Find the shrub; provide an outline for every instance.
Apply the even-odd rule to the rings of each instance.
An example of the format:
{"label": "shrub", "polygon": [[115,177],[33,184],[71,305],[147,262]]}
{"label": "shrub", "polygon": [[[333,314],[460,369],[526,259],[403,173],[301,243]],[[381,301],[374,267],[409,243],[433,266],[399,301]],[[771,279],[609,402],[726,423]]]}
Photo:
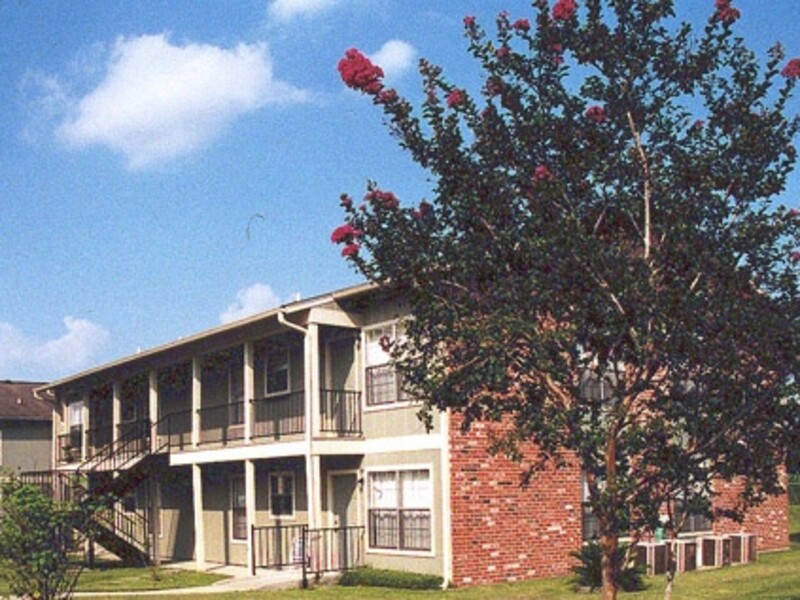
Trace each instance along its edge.
{"label": "shrub", "polygon": [[401,589],[426,590],[440,589],[444,579],[439,576],[422,574],[403,571],[371,568],[366,567],[345,572],[339,581],[339,585],[346,586],[362,586],[381,587]]}
{"label": "shrub", "polygon": [[[574,551],[570,554],[579,560],[581,563],[571,568],[576,575],[575,585],[582,587],[588,587],[593,591],[602,587],[601,550],[600,546],[595,540],[584,545],[580,551]],[[623,564],[628,547],[622,544],[616,552],[615,561],[616,587],[628,591],[641,590],[645,588],[642,573],[642,568],[631,564]]]}

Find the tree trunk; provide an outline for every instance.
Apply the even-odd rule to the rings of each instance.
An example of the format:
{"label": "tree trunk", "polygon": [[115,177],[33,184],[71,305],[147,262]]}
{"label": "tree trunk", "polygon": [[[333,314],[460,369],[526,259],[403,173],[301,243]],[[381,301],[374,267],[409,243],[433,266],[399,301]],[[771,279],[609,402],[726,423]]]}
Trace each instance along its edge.
{"label": "tree trunk", "polygon": [[[614,560],[618,550],[618,540],[616,526],[612,524],[611,520],[607,517],[601,524],[601,560],[602,582],[602,600],[615,600],[617,595]],[[606,480],[607,490],[613,498],[616,485],[616,468],[617,452],[616,427],[612,427],[608,434],[605,459],[606,465]],[[615,515],[613,499],[612,504],[607,515]]]}
{"label": "tree trunk", "polygon": [[614,558],[616,555],[618,547],[618,540],[616,535],[612,535],[604,534],[601,538],[601,546],[602,552],[601,559],[602,581],[602,600],[615,600],[617,595],[617,590],[615,578],[615,571]]}

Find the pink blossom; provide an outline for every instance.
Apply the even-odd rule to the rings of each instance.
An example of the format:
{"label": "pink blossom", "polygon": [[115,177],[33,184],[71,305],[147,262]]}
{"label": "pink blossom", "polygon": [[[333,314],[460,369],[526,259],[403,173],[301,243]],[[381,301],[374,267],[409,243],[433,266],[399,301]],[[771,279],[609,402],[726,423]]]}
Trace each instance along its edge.
{"label": "pink blossom", "polygon": [[506,46],[502,46],[496,50],[495,54],[499,59],[503,60],[507,58],[509,54],[509,48]]}
{"label": "pink blossom", "polygon": [[739,10],[731,6],[731,0],[715,0],[715,5],[716,11],[715,18],[726,24],[730,24],[738,20],[741,15]]}
{"label": "pink blossom", "polygon": [[596,123],[603,123],[606,119],[606,115],[603,107],[599,105],[595,105],[588,108],[585,115],[588,119]]}
{"label": "pink blossom", "polygon": [[381,205],[386,208],[395,208],[398,206],[399,202],[395,195],[391,192],[387,192],[377,189],[373,189],[366,194],[365,199],[375,205]]}
{"label": "pink blossom", "polygon": [[790,254],[790,260],[795,263],[800,261],[800,251],[795,251]]}
{"label": "pink blossom", "polygon": [[383,89],[376,95],[375,102],[382,104],[388,104],[396,101],[398,97],[397,92],[393,89]]}
{"label": "pink blossom", "polygon": [[498,77],[490,77],[487,81],[485,88],[487,93],[491,96],[497,96],[501,94],[505,89],[505,85],[502,79]]}
{"label": "pink blossom", "polygon": [[384,75],[383,71],[379,66],[375,65],[357,49],[351,48],[346,51],[344,58],[339,61],[338,66],[338,70],[343,81],[349,87],[373,95],[381,91],[383,85],[380,80]]}
{"label": "pink blossom", "polygon": [[698,130],[703,128],[705,126],[705,122],[703,120],[699,119],[694,122],[693,127]]}
{"label": "pink blossom", "polygon": [[449,93],[446,99],[449,107],[452,108],[459,106],[463,104],[465,99],[464,94],[461,90],[455,89]]}
{"label": "pink blossom", "polygon": [[433,212],[433,207],[427,201],[422,201],[419,206],[417,210],[412,211],[412,217],[418,220],[424,218]]}
{"label": "pink blossom", "polygon": [[552,14],[554,19],[566,21],[571,19],[574,15],[577,9],[576,0],[557,0],[553,8]]}
{"label": "pink blossom", "polygon": [[792,208],[787,212],[787,216],[794,218],[796,218],[800,216],[800,210],[796,209],[797,208]]}
{"label": "pink blossom", "polygon": [[348,210],[352,208],[353,203],[352,198],[348,195],[343,193],[340,197],[340,205],[346,209]]}
{"label": "pink blossom", "polygon": [[345,257],[352,257],[357,255],[360,249],[360,244],[350,242],[342,248],[341,255]]}
{"label": "pink blossom", "polygon": [[468,15],[463,18],[463,22],[465,27],[470,28],[470,29],[475,27],[476,23],[476,17],[472,15]]}
{"label": "pink blossom", "polygon": [[516,31],[526,32],[530,30],[530,22],[526,18],[521,18],[514,22],[512,26]]}
{"label": "pink blossom", "polygon": [[332,243],[350,242],[355,238],[360,237],[363,233],[361,230],[355,229],[351,224],[347,223],[337,227],[332,233],[330,238]]}
{"label": "pink blossom", "polygon": [[540,165],[535,168],[534,175],[534,180],[538,182],[551,182],[555,180],[555,177],[546,165]]}
{"label": "pink blossom", "polygon": [[786,65],[781,72],[783,76],[791,79],[795,79],[800,78],[800,58],[793,58]]}

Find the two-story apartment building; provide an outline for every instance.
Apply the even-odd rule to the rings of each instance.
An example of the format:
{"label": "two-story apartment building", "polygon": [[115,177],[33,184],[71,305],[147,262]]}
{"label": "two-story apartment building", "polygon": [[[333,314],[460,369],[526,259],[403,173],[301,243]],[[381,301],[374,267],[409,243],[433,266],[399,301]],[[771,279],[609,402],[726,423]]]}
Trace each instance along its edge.
{"label": "two-story apartment building", "polygon": [[5,380],[0,382],[0,475],[24,471],[49,469],[51,465],[51,450],[52,438],[51,434],[52,406],[34,396],[34,389],[40,387],[42,383]]}
{"label": "two-story apartment building", "polygon": [[[48,384],[38,391],[55,406],[53,461],[62,475],[79,475],[88,491],[118,499],[98,541],[122,556],[169,560],[193,560],[201,570],[211,564],[238,564],[254,568],[292,564],[303,554],[334,569],[358,554],[369,565],[436,574],[457,585],[565,574],[572,563],[569,553],[581,546],[584,536],[580,468],[561,468],[539,474],[529,487],[520,486],[520,465],[487,453],[491,426],[482,423],[463,433],[456,415],[435,414],[429,431],[416,416],[419,407],[405,395],[380,338],[401,336],[406,310],[402,302],[380,294],[372,285],[362,285],[296,302],[160,346]],[[749,522],[761,549],[788,547],[787,508],[777,500]],[[302,527],[315,532],[313,538],[300,534]]]}

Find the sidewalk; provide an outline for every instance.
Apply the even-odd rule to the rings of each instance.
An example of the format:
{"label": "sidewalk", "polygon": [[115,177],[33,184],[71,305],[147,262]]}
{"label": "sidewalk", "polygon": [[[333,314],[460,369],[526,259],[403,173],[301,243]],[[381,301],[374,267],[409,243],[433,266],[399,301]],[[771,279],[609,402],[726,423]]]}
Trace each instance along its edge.
{"label": "sidewalk", "polygon": [[[220,565],[208,568],[207,572],[224,575],[228,578],[207,586],[147,591],[91,592],[77,592],[73,596],[83,598],[133,595],[140,596],[169,596],[207,594],[276,589],[288,589],[300,587],[302,579],[301,569],[268,570],[264,569],[259,569],[254,577],[246,567]],[[175,569],[194,570],[194,562],[164,565],[166,569]]]}

